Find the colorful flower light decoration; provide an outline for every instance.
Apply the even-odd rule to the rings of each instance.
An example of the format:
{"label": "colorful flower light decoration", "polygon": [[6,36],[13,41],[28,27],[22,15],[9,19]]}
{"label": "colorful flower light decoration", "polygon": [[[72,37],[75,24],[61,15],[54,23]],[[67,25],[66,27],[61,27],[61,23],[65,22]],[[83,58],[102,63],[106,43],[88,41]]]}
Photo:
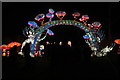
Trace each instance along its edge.
{"label": "colorful flower light decoration", "polygon": [[48,20],[51,21],[54,16],[54,14],[52,13],[48,13],[47,12],[46,17],[51,19]]}
{"label": "colorful flower light decoration", "polygon": [[54,13],[55,11],[54,10],[50,8],[49,11],[49,13]]}
{"label": "colorful flower light decoration", "polygon": [[36,21],[40,21],[41,23],[42,26],[44,21],[45,15],[43,14],[39,14],[34,18]]}
{"label": "colorful flower light decoration", "polygon": [[47,29],[47,33],[50,35],[54,35],[54,33],[49,29]]}
{"label": "colorful flower light decoration", "polygon": [[63,18],[66,14],[66,12],[64,11],[58,11],[57,10],[56,15],[61,21]]}
{"label": "colorful flower light decoration", "polygon": [[[109,52],[113,49],[110,47],[114,47],[113,46],[102,48],[104,49],[100,49],[99,46],[100,42],[102,41],[104,37],[103,32],[101,32],[100,27],[101,29],[101,24],[99,22],[95,22],[91,24],[87,24],[87,19],[88,21],[89,17],[88,15],[82,15],[82,17],[78,20],[80,21],[70,20],[63,20],[63,18],[66,14],[66,12],[64,11],[57,11],[55,14],[60,20],[55,20],[53,21],[49,20],[49,21],[44,23],[43,25],[43,23],[45,16],[44,14],[40,14],[35,17],[35,20],[42,22],[41,23],[40,27],[37,27],[37,29],[33,30],[33,34],[34,32],[33,36],[35,36],[34,40],[32,41],[31,42],[31,53],[34,54],[33,50],[34,51],[35,50],[36,51],[37,40],[39,42],[44,39],[46,38],[44,37],[41,39],[40,40],[41,36],[45,30],[47,30],[46,34],[47,32],[50,36],[52,33],[48,28],[52,27],[50,26],[61,25],[71,25],[76,26],[84,30],[86,34],[86,35],[83,36],[83,38],[84,38],[86,42],[89,46],[95,55],[102,55],[104,52],[106,55],[106,52]],[[47,18],[51,18],[52,19],[54,17],[54,10],[52,9],[47,10],[50,12],[47,14],[46,15]],[[75,12],[71,15],[76,19],[77,16],[78,18],[81,14],[77,12]],[[30,23],[30,25],[34,25],[34,23]],[[60,42],[59,45],[62,45],[62,42]],[[51,44],[48,42],[46,42],[46,44]]]}
{"label": "colorful flower light decoration", "polygon": [[44,19],[45,15],[43,14],[38,14],[35,18],[35,20],[39,21],[43,19]]}
{"label": "colorful flower light decoration", "polygon": [[37,23],[33,21],[28,21],[28,25],[32,26],[33,27],[38,27]]}
{"label": "colorful flower light decoration", "polygon": [[77,17],[79,17],[80,15],[80,13],[79,12],[75,12],[71,15],[75,18],[76,21]]}
{"label": "colorful flower light decoration", "polygon": [[83,38],[85,39],[89,39],[89,36],[88,35],[84,35]]}

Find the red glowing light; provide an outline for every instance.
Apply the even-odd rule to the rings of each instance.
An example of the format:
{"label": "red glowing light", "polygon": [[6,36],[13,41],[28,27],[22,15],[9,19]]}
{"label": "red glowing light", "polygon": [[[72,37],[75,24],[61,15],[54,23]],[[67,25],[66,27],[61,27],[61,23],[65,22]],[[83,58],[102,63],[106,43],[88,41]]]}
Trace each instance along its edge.
{"label": "red glowing light", "polygon": [[56,12],[56,15],[59,16],[65,16],[66,14],[66,12],[64,11],[60,11]]}
{"label": "red glowing light", "polygon": [[11,48],[7,45],[2,45],[1,44],[0,49],[9,49]]}
{"label": "red glowing light", "polygon": [[120,39],[117,39],[113,41],[117,44],[120,44]]}
{"label": "red glowing light", "polygon": [[82,18],[85,19],[89,19],[89,16],[87,15],[82,15]]}
{"label": "red glowing light", "polygon": [[80,15],[80,13],[78,12],[74,12],[72,15],[72,16],[77,17],[81,16]]}
{"label": "red glowing light", "polygon": [[16,42],[12,42],[8,44],[8,47],[12,48],[12,47],[16,45],[17,47],[21,45],[20,43]]}

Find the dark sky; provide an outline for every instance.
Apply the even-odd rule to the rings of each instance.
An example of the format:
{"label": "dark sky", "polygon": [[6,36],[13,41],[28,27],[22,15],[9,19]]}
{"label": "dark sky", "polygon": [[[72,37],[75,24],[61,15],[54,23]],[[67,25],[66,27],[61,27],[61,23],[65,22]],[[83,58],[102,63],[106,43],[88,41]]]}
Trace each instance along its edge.
{"label": "dark sky", "polygon": [[[100,21],[103,27],[102,28],[105,32],[108,37],[113,40],[117,38],[120,38],[120,32],[119,27],[120,27],[118,23],[119,21],[119,3],[107,3],[109,2],[103,3],[94,3],[90,2],[88,3],[78,2],[72,3],[74,2],[69,3],[71,2],[62,3],[58,2],[57,3],[49,2],[48,3],[38,2],[32,3],[34,2],[3,2],[2,7],[2,39],[3,44],[7,44],[11,42],[17,41],[18,42],[22,42],[26,39],[22,33],[22,31],[27,25],[28,27],[27,22],[30,21],[34,21],[34,17],[38,14],[43,13],[45,14],[48,13],[48,9],[51,8],[52,8],[56,11],[66,11],[67,14],[64,19],[72,19],[74,18],[70,15],[74,12],[80,12],[82,16],[83,15],[85,14],[89,15],[90,19],[89,18],[88,23],[91,23],[95,21]],[[62,34],[60,35],[66,37],[68,36],[65,36],[61,33],[68,34],[69,39],[70,37],[73,33],[78,34],[74,32],[78,31],[77,30],[77,28],[71,28],[69,29],[63,28],[63,30],[58,28],[59,29],[52,27],[54,28],[50,28],[56,33]],[[57,19],[56,16],[55,19]]]}

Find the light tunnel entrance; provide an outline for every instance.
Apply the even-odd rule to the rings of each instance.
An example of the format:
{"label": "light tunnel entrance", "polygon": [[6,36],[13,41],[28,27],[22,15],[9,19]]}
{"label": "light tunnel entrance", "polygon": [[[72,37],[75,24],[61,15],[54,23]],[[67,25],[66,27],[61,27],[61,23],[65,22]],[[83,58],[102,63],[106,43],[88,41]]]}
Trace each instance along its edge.
{"label": "light tunnel entrance", "polygon": [[[85,32],[85,31],[77,27],[70,25],[55,25],[57,26],[53,26],[48,29],[52,30],[54,33],[54,35],[50,36],[51,35],[47,35],[45,39],[40,42],[39,41],[38,48],[40,45],[44,45],[45,47],[44,52],[45,50],[45,55],[50,56],[57,56],[55,57],[61,56],[59,57],[67,56],[71,57],[71,58],[75,56],[80,58],[80,55],[85,55],[83,56],[88,55],[90,58],[90,54],[92,53],[90,48],[86,42],[85,44],[85,41],[83,37],[83,35],[87,34]],[[71,47],[68,45],[68,41],[71,41],[71,45],[72,43]],[[49,42],[49,44],[46,44],[46,42]],[[61,44],[60,46],[60,42],[62,42]]]}

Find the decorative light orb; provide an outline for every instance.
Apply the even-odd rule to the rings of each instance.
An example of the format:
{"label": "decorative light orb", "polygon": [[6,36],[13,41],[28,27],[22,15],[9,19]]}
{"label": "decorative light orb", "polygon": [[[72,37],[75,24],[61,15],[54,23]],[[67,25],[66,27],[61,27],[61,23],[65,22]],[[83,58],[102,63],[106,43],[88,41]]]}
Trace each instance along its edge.
{"label": "decorative light orb", "polygon": [[49,9],[49,13],[54,13],[55,11],[53,9]]}
{"label": "decorative light orb", "polygon": [[38,14],[35,18],[35,20],[40,21],[42,19],[44,19],[45,15],[43,14]]}
{"label": "decorative light orb", "polygon": [[54,14],[52,13],[47,13],[46,16],[48,18],[53,18],[54,16]]}
{"label": "decorative light orb", "polygon": [[82,18],[85,19],[89,19],[89,16],[87,15],[82,15]]}
{"label": "decorative light orb", "polygon": [[89,36],[88,35],[84,35],[83,38],[85,39],[89,39]]}
{"label": "decorative light orb", "polygon": [[33,21],[28,21],[28,25],[35,27],[38,27],[37,23]]}
{"label": "decorative light orb", "polygon": [[56,14],[57,17],[61,17],[60,16],[64,17],[66,14],[66,12],[64,11],[57,11]]}
{"label": "decorative light orb", "polygon": [[101,23],[99,22],[95,22],[91,24],[95,27],[96,27],[96,28],[101,26]]}
{"label": "decorative light orb", "polygon": [[3,53],[2,56],[6,56],[6,53]]}
{"label": "decorative light orb", "polygon": [[78,12],[74,12],[72,15],[72,16],[77,17],[81,16],[80,15],[80,13]]}

